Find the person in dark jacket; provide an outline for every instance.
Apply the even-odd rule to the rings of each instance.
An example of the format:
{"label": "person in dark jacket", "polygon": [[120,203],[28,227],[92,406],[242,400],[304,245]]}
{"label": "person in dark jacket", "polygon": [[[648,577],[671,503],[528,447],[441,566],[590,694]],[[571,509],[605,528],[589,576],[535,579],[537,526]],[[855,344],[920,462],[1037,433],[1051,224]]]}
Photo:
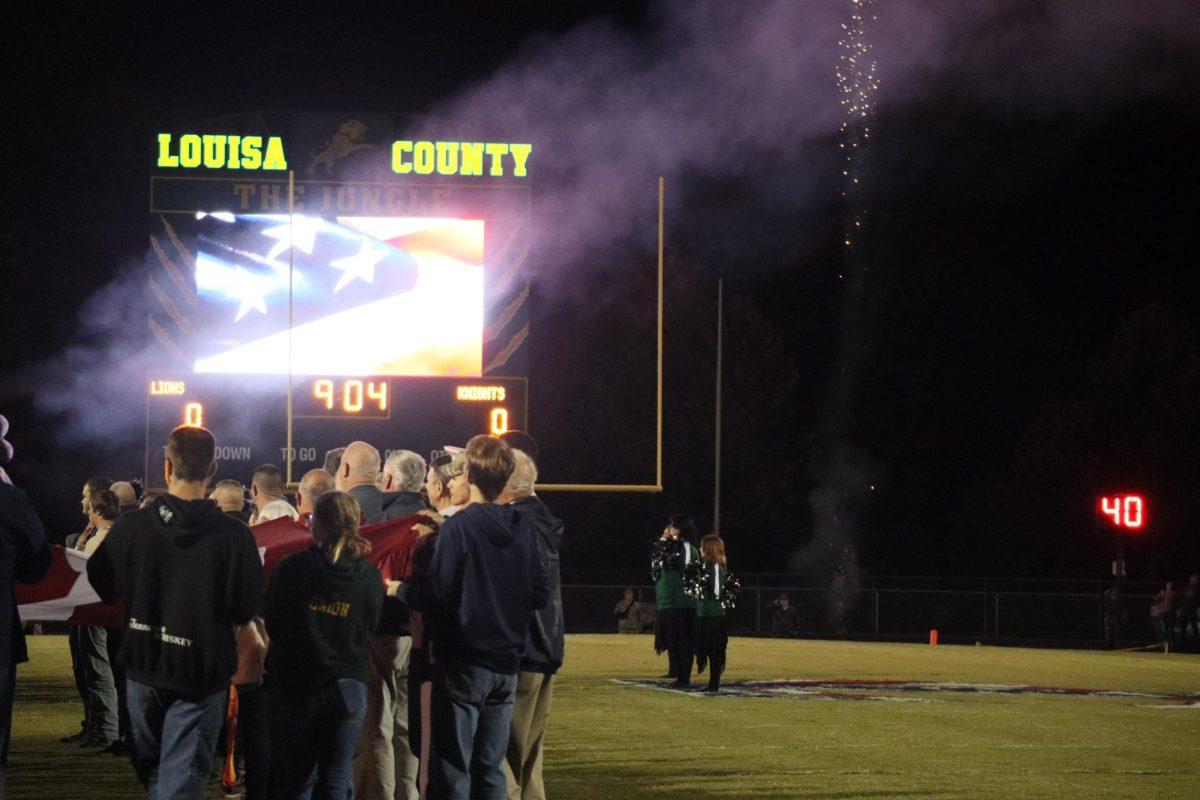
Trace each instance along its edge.
{"label": "person in dark jacket", "polygon": [[382,507],[380,512],[367,522],[378,522],[406,517],[424,510],[427,506],[425,497],[421,492],[427,473],[427,466],[425,460],[415,452],[407,450],[395,450],[390,453],[384,463],[381,475]]}
{"label": "person in dark jacket", "polygon": [[212,767],[217,737],[225,714],[227,690],[237,664],[235,626],[248,623],[260,604],[264,570],[253,538],[247,526],[225,514],[204,494],[216,469],[214,436],[202,427],[179,426],[168,437],[164,470],[167,492],[145,508],[119,516],[103,542],[88,561],[87,573],[91,584],[106,603],[122,599],[126,632],[118,655],[126,668],[133,764],[150,797],[202,798]]}
{"label": "person in dark jacket", "polygon": [[381,462],[378,450],[366,442],[356,441],[350,443],[343,452],[338,473],[335,477],[335,488],[339,491],[347,492],[360,504],[364,520],[373,520],[382,510],[383,494],[379,486],[380,468]]}
{"label": "person in dark jacket", "polygon": [[10,459],[12,451],[2,437],[7,429],[7,421],[0,415],[0,623],[3,627],[0,631],[0,797],[4,796],[15,682],[16,666],[28,660],[25,638],[15,603],[13,585],[14,580],[27,584],[36,583],[46,574],[51,562],[51,553],[41,522],[25,494],[10,484],[2,467]]}
{"label": "person in dark jacket", "polygon": [[481,434],[471,439],[464,455],[471,502],[442,525],[430,569],[427,597],[408,598],[401,586],[401,599],[432,616],[434,672],[432,706],[434,757],[430,772],[430,796],[452,800],[471,798],[506,798],[507,788],[502,766],[505,756],[518,673],[525,650],[531,612],[545,607],[549,599],[549,582],[535,541],[518,511],[495,503],[515,469],[511,448],[497,438]]}
{"label": "person in dark jacket", "polygon": [[312,532],[317,546],[282,559],[273,573],[264,606],[264,615],[271,642],[267,663],[276,733],[275,738],[283,750],[285,797],[345,800],[351,784],[351,763],[365,713],[367,694],[367,657],[373,633],[380,619],[385,587],[378,569],[365,558],[371,545],[358,534],[362,509],[350,494],[336,491],[319,496],[312,517]]}
{"label": "person in dark jacket", "polygon": [[534,492],[537,478],[536,465],[526,451],[514,450],[515,469],[499,502],[516,509],[527,524],[528,534],[533,537],[548,578],[550,599],[545,608],[535,611],[531,616],[524,654],[521,661],[510,729],[505,767],[509,798],[525,800],[545,800],[546,793],[542,777],[543,743],[551,709],[554,677],[564,660],[564,626],[559,555],[563,537],[563,524]]}

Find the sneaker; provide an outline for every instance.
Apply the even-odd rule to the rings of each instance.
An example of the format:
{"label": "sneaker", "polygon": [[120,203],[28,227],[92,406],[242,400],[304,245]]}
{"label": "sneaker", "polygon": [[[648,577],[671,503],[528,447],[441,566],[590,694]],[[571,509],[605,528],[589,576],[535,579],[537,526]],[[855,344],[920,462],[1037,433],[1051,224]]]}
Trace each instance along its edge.
{"label": "sneaker", "polygon": [[65,744],[72,744],[80,742],[86,738],[91,733],[84,729],[82,729],[75,734],[63,737],[59,739],[59,742]]}

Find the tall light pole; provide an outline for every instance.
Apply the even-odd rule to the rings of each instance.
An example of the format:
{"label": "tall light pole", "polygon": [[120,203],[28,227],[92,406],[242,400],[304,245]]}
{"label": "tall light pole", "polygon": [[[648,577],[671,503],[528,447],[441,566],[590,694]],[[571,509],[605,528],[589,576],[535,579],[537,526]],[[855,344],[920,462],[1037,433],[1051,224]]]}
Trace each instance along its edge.
{"label": "tall light pole", "polygon": [[715,418],[714,473],[715,477],[714,494],[713,521],[712,531],[714,535],[720,535],[721,458],[722,401],[723,313],[723,275],[719,275],[718,280],[717,328],[716,335],[715,400]]}

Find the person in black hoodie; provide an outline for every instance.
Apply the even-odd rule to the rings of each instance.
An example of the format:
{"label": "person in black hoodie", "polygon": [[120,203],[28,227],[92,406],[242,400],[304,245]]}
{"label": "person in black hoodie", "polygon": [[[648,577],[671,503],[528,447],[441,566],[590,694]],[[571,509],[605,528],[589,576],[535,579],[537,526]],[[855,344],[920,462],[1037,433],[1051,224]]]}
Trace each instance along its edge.
{"label": "person in black hoodie", "polygon": [[381,613],[385,588],[379,570],[365,558],[371,544],[357,534],[362,512],[358,502],[346,492],[334,491],[319,496],[312,515],[312,532],[317,546],[284,558],[273,572],[264,607],[264,616],[271,641],[267,664],[271,685],[275,740],[282,746],[286,798],[309,797],[319,800],[345,800],[351,784],[351,762],[367,706],[367,652]]}
{"label": "person in black hoodie", "polygon": [[24,492],[13,486],[3,468],[12,457],[12,447],[3,437],[8,427],[7,419],[0,415],[0,799],[5,795],[6,768],[9,745],[17,664],[28,661],[26,642],[14,595],[13,581],[30,584],[41,580],[49,569],[52,556],[40,519]]}
{"label": "person in black hoodie", "polygon": [[534,493],[537,476],[536,464],[528,453],[518,449],[514,451],[515,469],[499,501],[517,510],[527,524],[528,534],[534,538],[549,581],[550,598],[546,607],[532,613],[519,673],[505,765],[509,797],[524,800],[545,800],[546,794],[542,776],[543,741],[550,714],[555,674],[564,662],[564,631],[559,554],[563,537],[563,524]]}
{"label": "person in black hoodie", "polygon": [[225,713],[227,689],[237,663],[234,627],[248,623],[259,605],[263,580],[262,564],[254,540],[246,526],[223,513],[204,493],[216,469],[214,438],[205,428],[182,426],[172,431],[167,442],[164,472],[168,492],[147,507],[118,516],[104,541],[88,561],[88,579],[105,603],[123,599],[126,633],[118,655],[126,667],[132,762],[150,797],[202,798],[212,768],[217,738]]}
{"label": "person in black hoodie", "polygon": [[434,760],[430,770],[430,796],[442,799],[508,797],[503,767],[519,667],[525,650],[531,611],[545,607],[549,599],[549,582],[534,539],[516,509],[495,504],[514,470],[514,458],[508,445],[493,436],[481,435],[471,439],[464,454],[471,502],[442,525],[430,569],[427,591],[415,598],[405,596],[406,585],[401,587],[401,599],[432,617],[434,672],[432,706]]}

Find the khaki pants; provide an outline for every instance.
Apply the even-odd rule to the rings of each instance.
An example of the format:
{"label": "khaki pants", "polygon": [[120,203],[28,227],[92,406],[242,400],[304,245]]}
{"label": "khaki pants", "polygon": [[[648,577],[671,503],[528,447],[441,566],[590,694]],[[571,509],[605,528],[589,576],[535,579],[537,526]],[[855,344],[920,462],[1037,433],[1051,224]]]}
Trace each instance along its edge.
{"label": "khaki pants", "polygon": [[417,800],[418,759],[411,753],[408,731],[408,671],[412,640],[409,636],[374,636],[368,660],[367,706],[365,719],[355,750],[353,762],[353,796],[358,800]]}
{"label": "khaki pants", "polygon": [[509,800],[545,800],[546,794],[542,777],[543,757],[543,742],[551,710],[554,676],[532,672],[520,672],[510,728],[510,734],[504,770],[507,781]]}

